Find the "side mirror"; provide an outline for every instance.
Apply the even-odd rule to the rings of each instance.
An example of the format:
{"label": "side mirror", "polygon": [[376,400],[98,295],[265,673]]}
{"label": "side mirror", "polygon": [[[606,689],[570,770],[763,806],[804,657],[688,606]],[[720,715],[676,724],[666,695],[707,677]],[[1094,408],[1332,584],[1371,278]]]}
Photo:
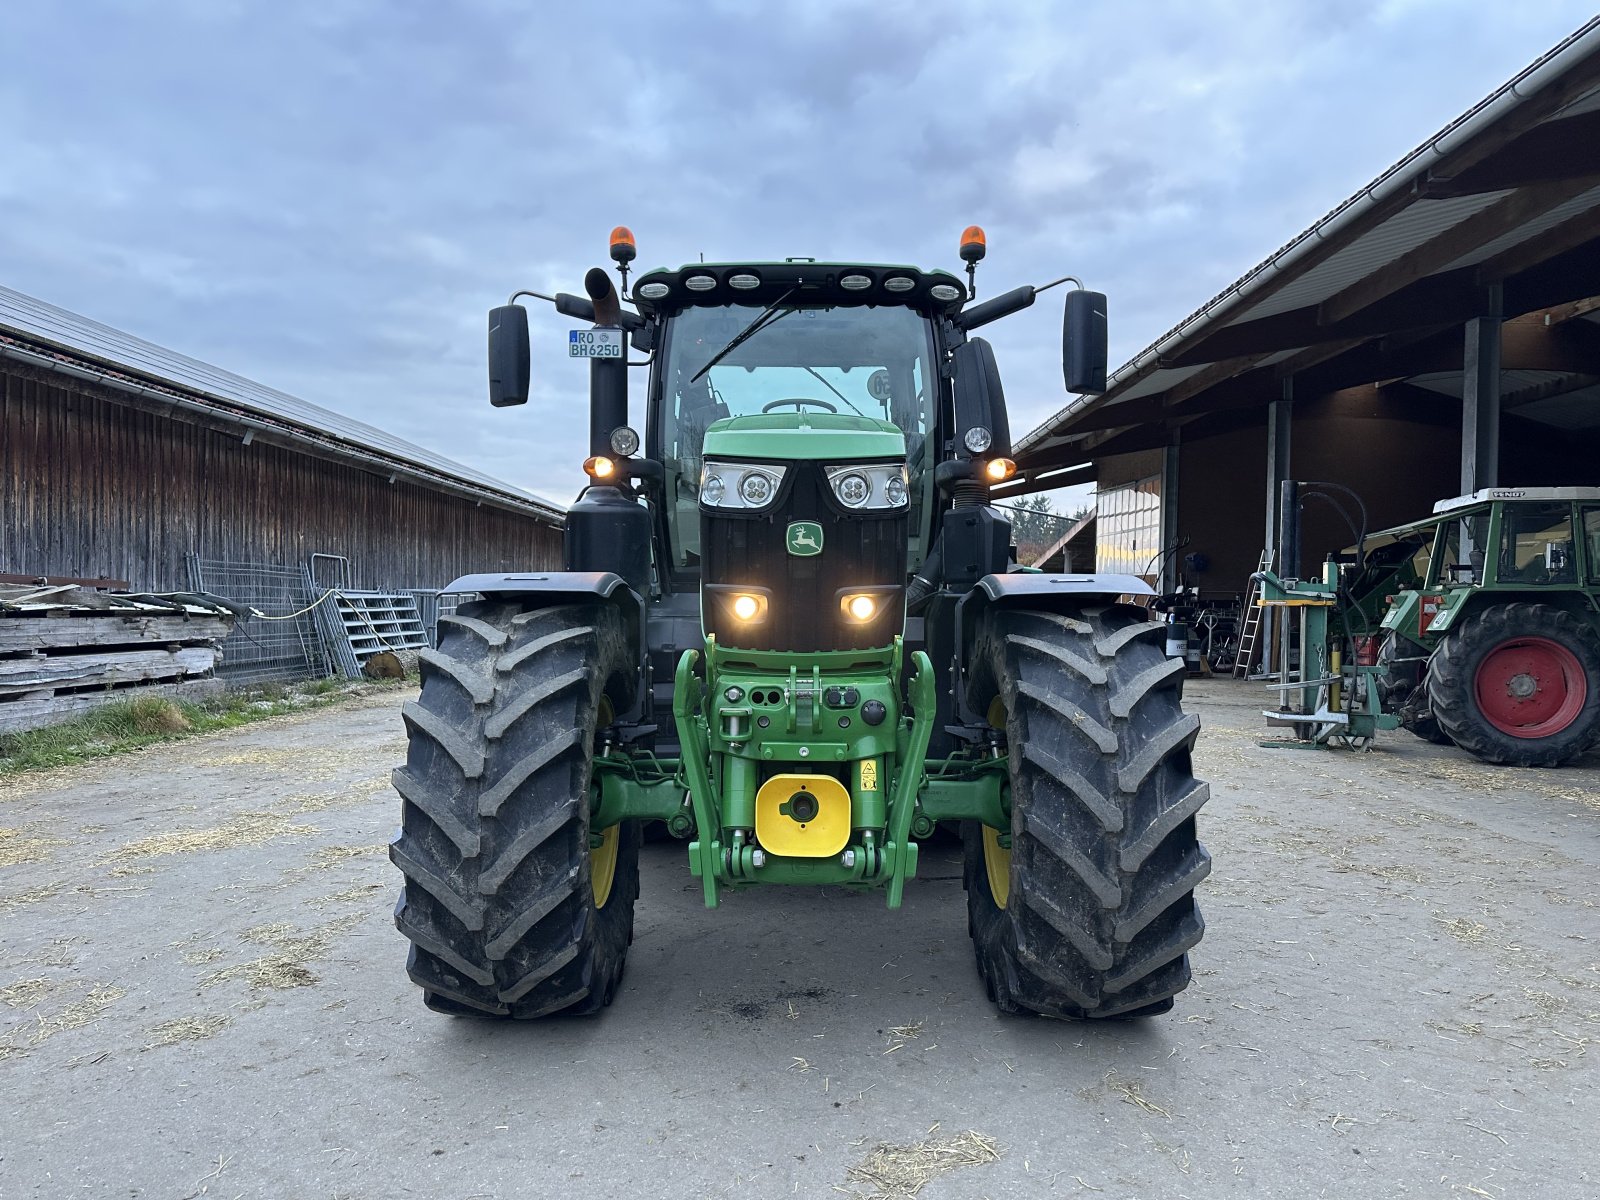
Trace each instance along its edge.
{"label": "side mirror", "polygon": [[1106,390],[1108,366],[1107,299],[1105,294],[1078,289],[1067,293],[1063,321],[1063,366],[1066,391],[1079,394],[1100,394]]}
{"label": "side mirror", "polygon": [[968,430],[982,426],[991,432],[991,444],[983,452],[986,456],[1007,457],[1012,453],[1008,415],[995,354],[986,339],[972,338],[954,351],[954,373],[955,442],[958,455],[963,451]]}
{"label": "side mirror", "polygon": [[529,399],[531,362],[528,320],[526,308],[513,304],[492,309],[489,314],[488,331],[488,356],[490,401],[493,406],[500,407],[524,404]]}

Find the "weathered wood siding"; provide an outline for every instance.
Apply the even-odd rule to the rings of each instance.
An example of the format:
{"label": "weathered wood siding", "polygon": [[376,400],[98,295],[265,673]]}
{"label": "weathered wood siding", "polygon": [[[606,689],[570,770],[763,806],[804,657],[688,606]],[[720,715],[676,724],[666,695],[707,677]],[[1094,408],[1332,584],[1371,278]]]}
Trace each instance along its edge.
{"label": "weathered wood siding", "polygon": [[203,558],[294,564],[317,552],[349,556],[356,588],[435,588],[471,571],[546,569],[560,565],[560,532],[535,518],[458,497],[259,441],[246,447],[237,433],[224,432],[23,376],[0,365],[0,572],[121,578],[146,591],[187,588],[185,554],[196,553]]}

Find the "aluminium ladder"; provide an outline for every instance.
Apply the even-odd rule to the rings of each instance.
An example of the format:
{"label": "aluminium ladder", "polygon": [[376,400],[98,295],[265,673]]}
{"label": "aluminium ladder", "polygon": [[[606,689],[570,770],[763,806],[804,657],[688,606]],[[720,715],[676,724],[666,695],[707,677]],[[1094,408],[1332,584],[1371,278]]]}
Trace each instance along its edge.
{"label": "aluminium ladder", "polygon": [[[1239,646],[1235,658],[1232,671],[1233,678],[1241,679],[1248,678],[1259,641],[1264,609],[1258,604],[1261,594],[1260,581],[1252,575],[1245,599],[1245,611],[1241,628]],[[1265,572],[1271,569],[1275,553],[1270,549],[1264,549],[1261,555],[1258,572]]]}

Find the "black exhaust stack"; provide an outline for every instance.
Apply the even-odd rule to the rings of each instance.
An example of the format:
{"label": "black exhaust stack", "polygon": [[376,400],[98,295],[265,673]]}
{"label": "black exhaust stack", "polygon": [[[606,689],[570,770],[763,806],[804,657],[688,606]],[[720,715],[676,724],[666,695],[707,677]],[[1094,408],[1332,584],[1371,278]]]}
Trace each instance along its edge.
{"label": "black exhaust stack", "polygon": [[624,353],[620,359],[591,359],[590,369],[591,427],[589,454],[599,456],[612,457],[611,436],[614,430],[628,423],[628,396],[626,332],[622,330],[621,302],[609,273],[598,266],[585,275],[585,289],[594,305],[594,322],[597,327],[618,329],[624,335]]}

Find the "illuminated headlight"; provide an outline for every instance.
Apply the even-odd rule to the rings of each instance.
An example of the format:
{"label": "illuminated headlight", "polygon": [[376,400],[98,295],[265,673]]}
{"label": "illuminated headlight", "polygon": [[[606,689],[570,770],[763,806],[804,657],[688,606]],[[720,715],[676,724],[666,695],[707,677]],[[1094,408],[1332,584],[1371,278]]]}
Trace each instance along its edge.
{"label": "illuminated headlight", "polygon": [[992,443],[992,435],[989,429],[981,426],[976,426],[967,430],[963,439],[966,449],[974,454],[978,454],[987,450]]}
{"label": "illuminated headlight", "polygon": [[870,621],[878,612],[879,600],[871,594],[859,593],[842,597],[841,608],[845,617],[852,622],[863,623]]}
{"label": "illuminated headlight", "polygon": [[784,465],[708,461],[703,464],[700,483],[700,502],[708,507],[735,510],[759,510],[774,502],[782,483],[787,469]]}
{"label": "illuminated headlight", "polygon": [[631,428],[626,426],[620,426],[613,430],[610,437],[610,444],[613,451],[620,457],[629,457],[639,449],[639,434]]}
{"label": "illuminated headlight", "polygon": [[878,464],[835,465],[825,469],[832,490],[839,503],[851,509],[896,509],[905,507],[909,499],[908,476],[905,464]]}

